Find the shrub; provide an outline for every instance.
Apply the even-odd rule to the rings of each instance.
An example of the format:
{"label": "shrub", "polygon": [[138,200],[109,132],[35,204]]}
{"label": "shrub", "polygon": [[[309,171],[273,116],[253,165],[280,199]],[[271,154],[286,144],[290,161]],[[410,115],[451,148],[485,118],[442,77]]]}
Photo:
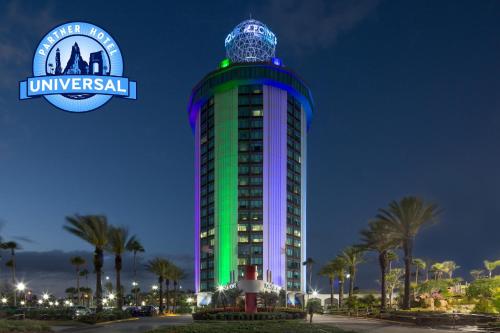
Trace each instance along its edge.
{"label": "shrub", "polygon": [[229,320],[227,321],[236,320],[274,320],[305,319],[306,312],[294,310],[289,311],[269,312],[248,313],[242,312],[217,312],[213,310],[205,310],[196,312],[192,314],[193,320]]}
{"label": "shrub", "polygon": [[128,311],[114,310],[108,310],[100,313],[95,313],[79,317],[78,320],[79,321],[86,323],[93,324],[101,322],[112,321],[117,320],[126,319],[131,317],[131,315]]}

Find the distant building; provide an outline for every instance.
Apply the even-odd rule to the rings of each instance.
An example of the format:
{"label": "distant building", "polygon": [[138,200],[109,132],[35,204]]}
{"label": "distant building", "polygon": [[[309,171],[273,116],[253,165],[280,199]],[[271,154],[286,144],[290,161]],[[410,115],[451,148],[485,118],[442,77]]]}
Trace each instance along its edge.
{"label": "distant building", "polygon": [[306,191],[307,133],[313,110],[312,94],[306,84],[294,72],[287,68],[275,56],[276,37],[261,21],[247,20],[238,25],[227,37],[225,42],[227,55],[217,70],[210,72],[193,88],[188,109],[190,121],[195,137],[195,284],[196,292],[210,292],[241,279],[246,264],[258,266],[259,278],[292,292],[305,292],[306,268],[302,263],[306,257]]}
{"label": "distant building", "polygon": [[58,47],[56,50],[55,63],[56,61],[55,71],[54,75],[59,75],[63,72],[62,71],[60,56],[60,51]]}

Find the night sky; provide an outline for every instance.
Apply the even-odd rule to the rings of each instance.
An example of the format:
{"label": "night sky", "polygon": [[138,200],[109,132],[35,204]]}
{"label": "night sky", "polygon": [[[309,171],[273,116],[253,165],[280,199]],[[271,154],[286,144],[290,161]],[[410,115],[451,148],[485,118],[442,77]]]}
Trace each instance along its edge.
{"label": "night sky", "polygon": [[[72,269],[67,258],[79,252],[90,258],[91,246],[63,231],[64,217],[70,214],[105,213],[113,224],[126,225],[142,239],[147,251],[142,260],[155,255],[168,256],[188,269],[192,269],[193,235],[193,140],[186,109],[191,88],[225,56],[224,39],[234,26],[250,16],[264,22],[278,37],[277,55],[310,84],[316,107],[308,140],[308,254],[321,265],[343,248],[358,241],[358,232],[387,202],[411,194],[438,203],[443,210],[439,224],[424,230],[417,239],[415,256],[440,260],[455,260],[462,268],[456,273],[469,279],[468,270],[481,267],[483,259],[500,259],[500,1],[280,1],[192,1],[146,2],[106,1],[80,7],[69,1],[0,1],[0,214],[2,239],[19,241],[24,249],[19,256],[19,276],[27,280],[36,291],[43,289],[59,292],[71,285]],[[125,62],[125,75],[138,82],[138,101],[115,98],[102,108],[92,113],[76,114],[59,111],[42,98],[18,102],[18,82],[32,74],[32,55],[40,39],[54,26],[73,20],[89,21],[107,30],[119,43]],[[360,267],[360,288],[376,288],[377,271],[374,261]],[[112,277],[110,257],[104,271]],[[0,277],[6,278],[7,269],[1,263]],[[153,281],[153,275],[144,273],[143,281]],[[125,279],[131,267],[126,260]],[[324,291],[326,283],[315,277]]]}

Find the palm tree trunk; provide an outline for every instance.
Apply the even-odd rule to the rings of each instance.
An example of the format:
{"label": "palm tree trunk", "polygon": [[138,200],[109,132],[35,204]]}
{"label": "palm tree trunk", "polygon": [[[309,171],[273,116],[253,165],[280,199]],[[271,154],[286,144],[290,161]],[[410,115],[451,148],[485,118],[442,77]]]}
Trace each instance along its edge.
{"label": "palm tree trunk", "polygon": [[160,315],[163,314],[164,305],[163,304],[163,278],[161,277],[159,277],[159,311]]}
{"label": "palm tree trunk", "polygon": [[170,304],[169,295],[169,289],[170,279],[166,279],[165,281],[166,285],[166,310],[168,313],[169,309],[169,302]]}
{"label": "palm tree trunk", "polygon": [[16,281],[16,273],[15,254],[15,250],[13,249],[11,249],[11,253],[12,269],[12,276],[13,290],[14,306],[17,306],[17,300]]}
{"label": "palm tree trunk", "polygon": [[343,297],[344,289],[343,285],[344,283],[343,279],[339,279],[339,308],[341,308],[343,304]]}
{"label": "palm tree trunk", "polygon": [[115,258],[115,262],[116,280],[117,300],[117,306],[119,310],[122,310],[123,304],[123,295],[121,281],[122,258],[121,255],[116,255]]}
{"label": "palm tree trunk", "polygon": [[[135,282],[134,285],[137,281],[136,280],[136,257],[137,251],[133,251],[133,281]],[[138,294],[137,285],[135,285],[134,288],[134,305],[137,306],[138,302]]]}
{"label": "palm tree trunk", "polygon": [[174,286],[174,290],[173,305],[172,310],[174,314],[176,312],[177,296],[177,282],[175,279],[173,284]]}
{"label": "palm tree trunk", "polygon": [[101,248],[97,247],[95,248],[94,257],[94,267],[96,274],[96,288],[95,292],[96,298],[96,312],[102,312],[103,308],[102,299],[102,283],[101,279],[103,263],[103,251]]}
{"label": "palm tree trunk", "polygon": [[330,288],[330,305],[331,311],[333,308],[334,292],[334,280],[333,278],[329,278]]}
{"label": "palm tree trunk", "polygon": [[412,239],[407,239],[404,244],[404,256],[405,268],[404,291],[403,305],[403,309],[409,310],[410,308],[410,277],[411,273],[412,251]]}
{"label": "palm tree trunk", "polygon": [[79,270],[79,266],[77,266],[76,272],[77,278],[76,282],[77,288],[78,301],[78,305],[81,305],[80,288],[80,280],[79,278],[80,274],[79,276],[80,271]]}
{"label": "palm tree trunk", "polygon": [[418,285],[418,280],[419,268],[417,264],[415,274],[415,284]]}
{"label": "palm tree trunk", "polygon": [[381,311],[385,311],[387,302],[386,295],[386,274],[387,266],[387,252],[384,251],[379,254],[379,261],[381,272]]}
{"label": "palm tree trunk", "polygon": [[354,290],[355,277],[356,271],[354,265],[350,270],[349,288],[349,298],[352,298]]}

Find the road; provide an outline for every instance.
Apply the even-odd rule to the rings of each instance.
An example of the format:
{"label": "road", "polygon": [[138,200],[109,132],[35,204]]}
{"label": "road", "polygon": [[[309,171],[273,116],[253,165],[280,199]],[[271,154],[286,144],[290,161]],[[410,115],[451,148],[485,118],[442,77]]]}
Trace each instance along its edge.
{"label": "road", "polygon": [[142,333],[161,327],[159,326],[173,325],[177,325],[191,323],[192,319],[191,315],[186,315],[182,316],[160,317],[147,317],[134,320],[104,324],[72,327],[56,326],[51,328],[56,332],[65,333],[67,332],[90,333]]}
{"label": "road", "polygon": [[[443,329],[436,329],[432,328],[411,326],[387,321],[371,319],[321,315],[315,315],[313,318],[313,323],[332,325],[343,329],[360,333],[445,333],[470,332],[474,332],[473,328],[463,328],[459,330]],[[71,327],[57,326],[53,327],[54,331],[62,333],[70,332],[87,333],[143,333],[162,326],[187,324],[192,322],[192,317],[189,315],[169,317],[154,317],[140,318],[135,320],[95,325]]]}
{"label": "road", "polygon": [[478,330],[471,327],[463,327],[457,330],[445,329],[441,329],[408,325],[388,321],[372,319],[337,316],[318,315],[313,317],[313,323],[332,325],[343,329],[361,333],[428,333],[432,332],[439,333],[474,332]]}

